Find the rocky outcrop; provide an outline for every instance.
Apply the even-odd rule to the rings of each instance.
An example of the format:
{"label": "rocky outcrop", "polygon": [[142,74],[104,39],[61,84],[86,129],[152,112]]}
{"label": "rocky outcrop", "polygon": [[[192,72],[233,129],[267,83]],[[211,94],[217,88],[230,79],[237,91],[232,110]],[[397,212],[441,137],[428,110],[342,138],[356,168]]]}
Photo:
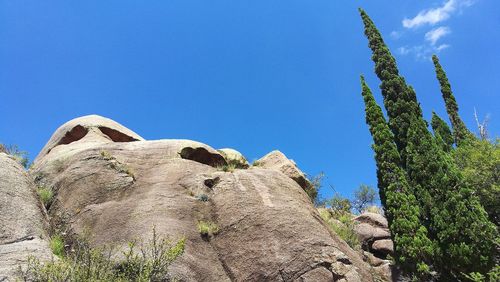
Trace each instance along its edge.
{"label": "rocky outcrop", "polygon": [[47,234],[45,230],[45,222],[40,203],[36,194],[36,190],[33,182],[20,164],[11,157],[4,153],[0,153],[0,281],[15,281],[16,273],[19,266],[24,267],[29,256],[32,255],[42,259],[51,259],[51,252],[47,242]]}
{"label": "rocky outcrop", "polygon": [[[187,140],[166,140],[146,141],[135,133],[108,119],[96,116],[90,116],[70,121],[57,130],[37,158],[31,171],[38,181],[53,189],[55,198],[48,211],[53,226],[67,230],[76,236],[90,230],[92,245],[115,245],[117,254],[129,241],[149,239],[153,225],[158,234],[174,239],[186,238],[186,251],[171,267],[172,274],[184,281],[372,281],[369,266],[335,234],[328,230],[303,189],[307,184],[305,176],[293,162],[276,150],[259,160],[259,166],[225,172],[219,168],[233,158],[204,144]],[[196,224],[201,220],[215,223],[220,229],[217,235],[209,238],[200,235]]]}
{"label": "rocky outcrop", "polygon": [[393,241],[391,239],[390,231],[389,231],[387,219],[380,214],[368,212],[366,212],[354,218],[354,221],[358,223],[355,226],[355,231],[358,235],[364,251],[365,260],[374,267],[374,271],[386,280],[392,280],[396,273],[392,268],[390,261],[387,259],[389,255],[393,255],[394,251]]}
{"label": "rocky outcrop", "polygon": [[307,189],[311,185],[306,176],[297,166],[293,160],[287,158],[282,152],[276,150],[269,153],[260,159],[254,162],[254,166],[280,171],[280,172],[289,177],[299,184],[302,188]]}

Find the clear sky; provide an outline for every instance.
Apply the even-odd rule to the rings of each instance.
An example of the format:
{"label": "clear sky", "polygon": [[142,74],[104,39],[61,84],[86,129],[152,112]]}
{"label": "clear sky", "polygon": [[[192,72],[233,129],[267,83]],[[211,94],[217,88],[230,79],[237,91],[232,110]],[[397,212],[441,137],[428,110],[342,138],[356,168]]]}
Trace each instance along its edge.
{"label": "clear sky", "polygon": [[147,139],[182,138],[200,141],[216,148],[231,147],[240,151],[251,161],[277,148],[296,161],[309,176],[325,172],[323,195],[333,194],[328,184],[347,196],[362,183],[377,186],[370,136],[365,121],[358,76],[363,73],[380,101],[378,85],[357,8],[362,6],[376,23],[397,59],[401,72],[415,88],[426,118],[430,119],[432,110],[447,118],[429,55],[437,52],[449,77],[466,124],[475,131],[474,106],[482,119],[490,114],[490,135],[498,136],[500,131],[500,2],[496,0],[456,0],[408,1],[371,0],[357,1],[317,0],[313,1],[225,0],[204,1],[181,0],[157,1],[40,1],[0,0],[0,142],[18,145],[34,158],[57,127],[70,119],[87,114],[98,114],[116,120]]}

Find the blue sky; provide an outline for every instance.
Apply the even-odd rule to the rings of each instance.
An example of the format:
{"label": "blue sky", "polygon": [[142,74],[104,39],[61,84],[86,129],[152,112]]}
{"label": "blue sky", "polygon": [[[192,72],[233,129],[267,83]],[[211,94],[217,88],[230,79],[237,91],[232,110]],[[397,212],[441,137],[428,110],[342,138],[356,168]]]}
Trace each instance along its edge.
{"label": "blue sky", "polygon": [[372,141],[365,123],[363,104],[360,94],[359,75],[363,73],[381,102],[378,85],[357,8],[362,6],[374,20],[397,59],[401,72],[415,88],[427,119],[433,110],[446,117],[430,57],[437,52],[450,79],[466,124],[475,130],[474,107],[482,118],[489,114],[489,129],[492,137],[500,134],[500,52],[500,2],[495,0],[379,1],[263,1],[176,1],[0,1],[0,142],[18,145],[35,157],[56,128],[72,118],[93,113],[114,119],[148,139],[181,138],[197,140],[216,148],[231,147],[240,151],[251,161],[274,149],[279,149],[297,162],[300,168],[310,175],[325,172],[323,195],[331,195],[330,184],[347,196],[362,183],[376,186],[375,164],[370,146]]}

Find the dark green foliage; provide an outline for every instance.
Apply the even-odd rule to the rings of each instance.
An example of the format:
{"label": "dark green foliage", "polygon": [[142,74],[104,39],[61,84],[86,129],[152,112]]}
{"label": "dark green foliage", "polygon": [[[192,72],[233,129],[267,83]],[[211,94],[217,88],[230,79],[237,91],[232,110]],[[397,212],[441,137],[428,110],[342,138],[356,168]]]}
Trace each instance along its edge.
{"label": "dark green foliage", "polygon": [[368,205],[372,205],[375,203],[376,199],[376,193],[374,189],[370,186],[364,185],[360,185],[354,192],[353,208],[359,213],[363,212],[367,207]]}
{"label": "dark green foliage", "polygon": [[407,85],[404,78],[400,75],[394,58],[385,44],[380,33],[375,26],[373,22],[364,11],[360,9],[360,13],[365,27],[365,35],[367,36],[372,53],[372,59],[375,64],[375,72],[382,82],[380,86],[381,92],[384,99],[384,103],[389,119],[388,124],[394,135],[394,140],[403,161],[406,157],[404,148],[406,147],[408,130],[412,119],[415,117],[422,117],[422,113],[413,88]]}
{"label": "dark green foliage", "polygon": [[[442,280],[454,280],[463,278],[463,274],[474,272],[486,273],[492,265],[495,241],[498,235],[495,225],[490,222],[484,209],[474,191],[465,180],[451,156],[444,150],[452,150],[449,139],[449,134],[439,121],[434,122],[437,138],[430,134],[413,90],[398,73],[395,61],[373,23],[364,11],[360,10],[375,64],[375,72],[382,81],[381,88],[385,106],[389,117],[388,128],[382,113],[365,83],[362,80],[367,119],[374,142],[381,201],[385,208],[397,252],[402,250],[411,254],[416,263],[422,262],[431,266]],[[458,116],[458,109],[445,75],[442,69],[438,70],[438,78],[444,87],[443,95],[447,103],[455,134],[455,138],[460,146],[468,142],[470,134]],[[413,249],[424,253],[419,256],[407,249],[414,238],[408,238],[409,241],[399,241],[398,234],[416,234],[409,231],[397,230],[393,222],[399,220],[405,228],[411,222],[412,230],[427,230],[428,241],[419,248]],[[415,271],[410,266],[401,266],[409,272]],[[407,196],[404,203],[400,199],[392,201],[400,196]],[[408,261],[396,259],[399,265]],[[424,241],[419,240],[412,246],[417,246]],[[425,270],[427,266],[422,266],[419,270]],[[400,191],[410,191],[405,194]],[[407,221],[408,216],[413,220]]]}
{"label": "dark green foliage", "polygon": [[433,249],[431,240],[427,236],[427,231],[425,227],[421,225],[419,220],[420,214],[419,205],[408,184],[405,172],[401,167],[401,159],[393,139],[394,137],[386,122],[381,109],[376,102],[369,88],[362,77],[361,79],[362,89],[362,93],[365,103],[366,121],[369,126],[374,142],[373,148],[375,152],[375,157],[377,165],[377,174],[380,197],[382,203],[387,217],[395,246],[395,258],[397,262],[406,273],[413,275],[417,275],[423,278],[429,271],[428,262],[432,256]]}
{"label": "dark green foliage", "polygon": [[442,147],[442,148],[445,152],[449,152],[452,150],[454,141],[452,134],[450,129],[444,120],[442,120],[434,111],[433,113],[431,123],[435,138],[438,145]]}
{"label": "dark green foliage", "polygon": [[477,197],[473,194],[473,190],[464,185],[459,171],[455,166],[451,157],[439,148],[426,126],[424,120],[416,120],[411,126],[408,139],[408,155],[407,170],[410,180],[410,184],[415,190],[416,195],[424,209],[423,223],[430,231],[430,236],[438,241],[439,245],[438,254],[434,263],[441,271],[444,276],[453,275],[475,271],[485,271],[491,264],[494,239],[496,235],[496,228],[488,219],[486,214]]}
{"label": "dark green foliage", "polygon": [[455,140],[456,144],[459,145],[465,141],[469,139],[475,139],[474,135],[469,131],[460,117],[458,111],[459,111],[457,102],[452,92],[450,83],[449,82],[447,76],[439,62],[438,56],[433,55],[432,59],[434,63],[436,75],[438,80],[440,84],[441,91],[452,126]]}

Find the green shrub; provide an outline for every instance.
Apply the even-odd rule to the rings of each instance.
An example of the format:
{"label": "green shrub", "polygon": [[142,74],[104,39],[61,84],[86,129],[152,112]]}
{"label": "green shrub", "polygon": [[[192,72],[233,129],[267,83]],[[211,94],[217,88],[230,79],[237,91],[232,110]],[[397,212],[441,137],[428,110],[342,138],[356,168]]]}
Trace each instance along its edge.
{"label": "green shrub", "polygon": [[37,189],[37,193],[39,196],[42,203],[45,207],[47,209],[49,208],[52,202],[53,198],[53,192],[51,188],[46,187],[42,186]]}
{"label": "green shrub", "polygon": [[59,235],[56,235],[52,237],[50,241],[50,247],[54,255],[58,256],[59,257],[63,257],[65,253],[64,242],[63,238]]}
{"label": "green shrub", "polygon": [[28,153],[25,151],[21,151],[17,145],[8,145],[0,144],[0,152],[3,152],[11,156],[25,168],[29,168],[29,164]]}
{"label": "green shrub", "polygon": [[171,278],[168,269],[171,264],[184,252],[185,244],[184,238],[175,243],[159,237],[153,228],[153,237],[146,245],[142,246],[137,250],[137,243],[131,242],[127,251],[123,252],[124,258],[120,261],[116,261],[112,259],[112,248],[91,248],[87,241],[77,241],[74,247],[74,251],[59,259],[43,263],[33,256],[29,257],[27,265],[25,269],[19,267],[18,276],[23,281],[46,282],[44,281],[58,282],[73,281],[77,282],[96,281],[108,281],[115,282],[136,281],[140,282],[153,281],[170,281]]}
{"label": "green shrub", "polygon": [[375,189],[373,187],[366,185],[363,184],[358,187],[354,192],[355,197],[353,202],[352,203],[353,209],[359,213],[363,212],[369,205],[373,205],[377,198]]}
{"label": "green shrub", "polygon": [[209,221],[198,221],[197,227],[201,235],[210,237],[216,235],[220,231],[218,226],[213,222]]}
{"label": "green shrub", "polygon": [[333,231],[335,233],[349,245],[353,249],[357,251],[361,251],[361,244],[358,238],[357,234],[354,230],[356,223],[353,221],[352,216],[349,212],[335,211],[330,209],[322,208],[318,210],[320,215],[332,232]]}
{"label": "green shrub", "polygon": [[237,165],[233,162],[230,162],[230,163],[217,166],[218,170],[220,170],[226,172],[233,172],[237,169]]}
{"label": "green shrub", "polygon": [[311,178],[308,178],[308,182],[309,182],[304,190],[308,195],[311,200],[315,205],[319,205],[318,192],[322,185],[322,180],[324,177],[324,173],[322,172],[317,175]]}
{"label": "green shrub", "polygon": [[252,164],[252,166],[257,167],[259,167],[263,165],[262,162],[261,162],[257,160],[255,160]]}

